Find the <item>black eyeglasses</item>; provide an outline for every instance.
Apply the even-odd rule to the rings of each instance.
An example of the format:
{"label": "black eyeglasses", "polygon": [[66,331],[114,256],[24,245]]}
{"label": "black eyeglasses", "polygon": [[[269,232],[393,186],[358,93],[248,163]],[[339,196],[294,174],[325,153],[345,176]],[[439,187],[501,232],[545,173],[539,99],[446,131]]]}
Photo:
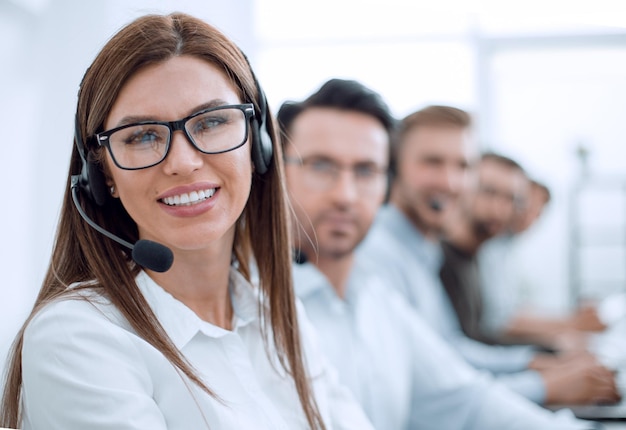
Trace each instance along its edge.
{"label": "black eyeglasses", "polygon": [[185,136],[197,150],[205,154],[217,154],[231,151],[240,147],[248,140],[249,122],[254,114],[254,108],[252,104],[239,104],[222,106],[206,109],[176,121],[145,121],[121,126],[96,134],[96,139],[99,145],[107,148],[115,164],[121,169],[130,170],[144,169],[157,165],[165,159],[169,151],[173,133],[178,130],[184,131]]}
{"label": "black eyeglasses", "polygon": [[360,192],[366,193],[376,189],[385,183],[382,179],[386,178],[387,169],[370,162],[359,163],[352,165],[343,165],[329,158],[319,157],[315,156],[309,158],[285,157],[285,163],[301,166],[304,175],[303,178],[307,186],[312,189],[321,191],[325,191],[333,187],[337,182],[343,170],[347,170],[351,172],[356,186]]}

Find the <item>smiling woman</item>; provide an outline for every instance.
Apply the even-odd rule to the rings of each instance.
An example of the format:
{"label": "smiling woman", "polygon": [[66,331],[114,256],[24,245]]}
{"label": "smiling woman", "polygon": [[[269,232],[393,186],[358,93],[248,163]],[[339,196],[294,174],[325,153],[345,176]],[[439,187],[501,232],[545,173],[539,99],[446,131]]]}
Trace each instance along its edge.
{"label": "smiling woman", "polygon": [[[78,99],[75,140],[65,195],[50,266],[32,313],[18,335],[10,361],[0,417],[0,425],[30,429],[280,429],[371,428],[364,415],[321,358],[309,326],[296,307],[291,280],[291,256],[281,151],[274,137],[274,125],[263,94],[246,59],[237,46],[212,27],[186,14],[141,17],[118,32],[100,52],[83,78]],[[152,255],[170,251],[174,261],[158,267],[150,263]],[[142,242],[155,244],[141,257],[135,255]],[[258,287],[251,283],[252,264],[258,273]]]}

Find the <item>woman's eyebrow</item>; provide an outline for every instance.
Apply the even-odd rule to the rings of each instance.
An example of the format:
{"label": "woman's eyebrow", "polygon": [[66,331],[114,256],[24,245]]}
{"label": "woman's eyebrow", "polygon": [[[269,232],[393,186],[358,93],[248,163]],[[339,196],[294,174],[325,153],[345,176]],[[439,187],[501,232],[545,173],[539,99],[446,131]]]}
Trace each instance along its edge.
{"label": "woman's eyebrow", "polygon": [[115,123],[115,127],[118,127],[130,124],[147,121],[151,121],[155,119],[154,118],[149,116],[129,115],[124,117],[116,124]]}
{"label": "woman's eyebrow", "polygon": [[215,99],[197,106],[188,111],[187,116],[192,115],[195,113],[208,109],[216,107],[228,105],[233,103],[229,103],[221,99]]}
{"label": "woman's eyebrow", "polygon": [[[154,116],[146,115],[129,115],[122,118],[114,127],[118,127],[131,124],[148,121],[165,121]],[[195,113],[208,109],[212,108],[226,105],[231,104],[221,99],[216,99],[206,102],[192,108],[188,111],[186,116],[192,115]]]}

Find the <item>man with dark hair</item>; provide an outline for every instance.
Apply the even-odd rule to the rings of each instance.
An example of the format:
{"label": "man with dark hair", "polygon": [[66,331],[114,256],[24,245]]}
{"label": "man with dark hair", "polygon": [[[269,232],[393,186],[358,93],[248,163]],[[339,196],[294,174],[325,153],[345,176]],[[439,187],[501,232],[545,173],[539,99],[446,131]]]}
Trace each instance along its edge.
{"label": "man with dark hair", "polygon": [[389,204],[381,209],[371,230],[359,250],[361,260],[401,293],[427,323],[476,368],[488,370],[509,387],[537,403],[559,403],[568,404],[594,402],[598,400],[613,400],[618,396],[613,375],[597,363],[587,362],[575,367],[559,367],[560,362],[529,347],[487,345],[470,338],[463,333],[453,307],[444,290],[439,275],[443,257],[440,241],[445,221],[458,203],[459,196],[470,180],[470,166],[476,162],[477,152],[472,137],[470,116],[460,109],[446,106],[430,106],[406,117],[401,123],[393,154],[395,158],[394,178],[391,187]]}
{"label": "man with dark hair", "polygon": [[295,215],[295,245],[301,257],[294,267],[295,289],[317,331],[322,348],[339,372],[340,380],[350,388],[377,429],[467,430],[586,429],[593,428],[592,423],[577,421],[566,413],[554,414],[531,403],[466,364],[457,353],[441,340],[389,285],[387,280],[378,276],[355,258],[355,249],[364,238],[386,194],[390,141],[394,122],[380,96],[357,82],[335,79],[326,83],[313,95],[301,103],[288,102],[277,112],[282,129],[288,191]]}

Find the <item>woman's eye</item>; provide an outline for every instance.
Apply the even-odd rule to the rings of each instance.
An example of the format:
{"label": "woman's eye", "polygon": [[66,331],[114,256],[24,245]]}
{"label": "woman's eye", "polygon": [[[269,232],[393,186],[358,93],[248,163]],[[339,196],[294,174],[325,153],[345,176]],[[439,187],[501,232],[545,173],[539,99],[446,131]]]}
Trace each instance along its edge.
{"label": "woman's eye", "polygon": [[127,140],[126,144],[137,144],[150,143],[155,141],[159,139],[158,138],[154,133],[148,132],[144,132],[136,134],[135,134],[131,136]]}
{"label": "woman's eye", "polygon": [[164,138],[162,133],[157,130],[139,130],[135,132],[130,134],[123,140],[126,145],[134,146],[153,145],[162,142]]}
{"label": "woman's eye", "polygon": [[224,118],[216,117],[205,117],[200,119],[195,123],[194,127],[194,131],[199,132],[214,129],[227,122]]}

